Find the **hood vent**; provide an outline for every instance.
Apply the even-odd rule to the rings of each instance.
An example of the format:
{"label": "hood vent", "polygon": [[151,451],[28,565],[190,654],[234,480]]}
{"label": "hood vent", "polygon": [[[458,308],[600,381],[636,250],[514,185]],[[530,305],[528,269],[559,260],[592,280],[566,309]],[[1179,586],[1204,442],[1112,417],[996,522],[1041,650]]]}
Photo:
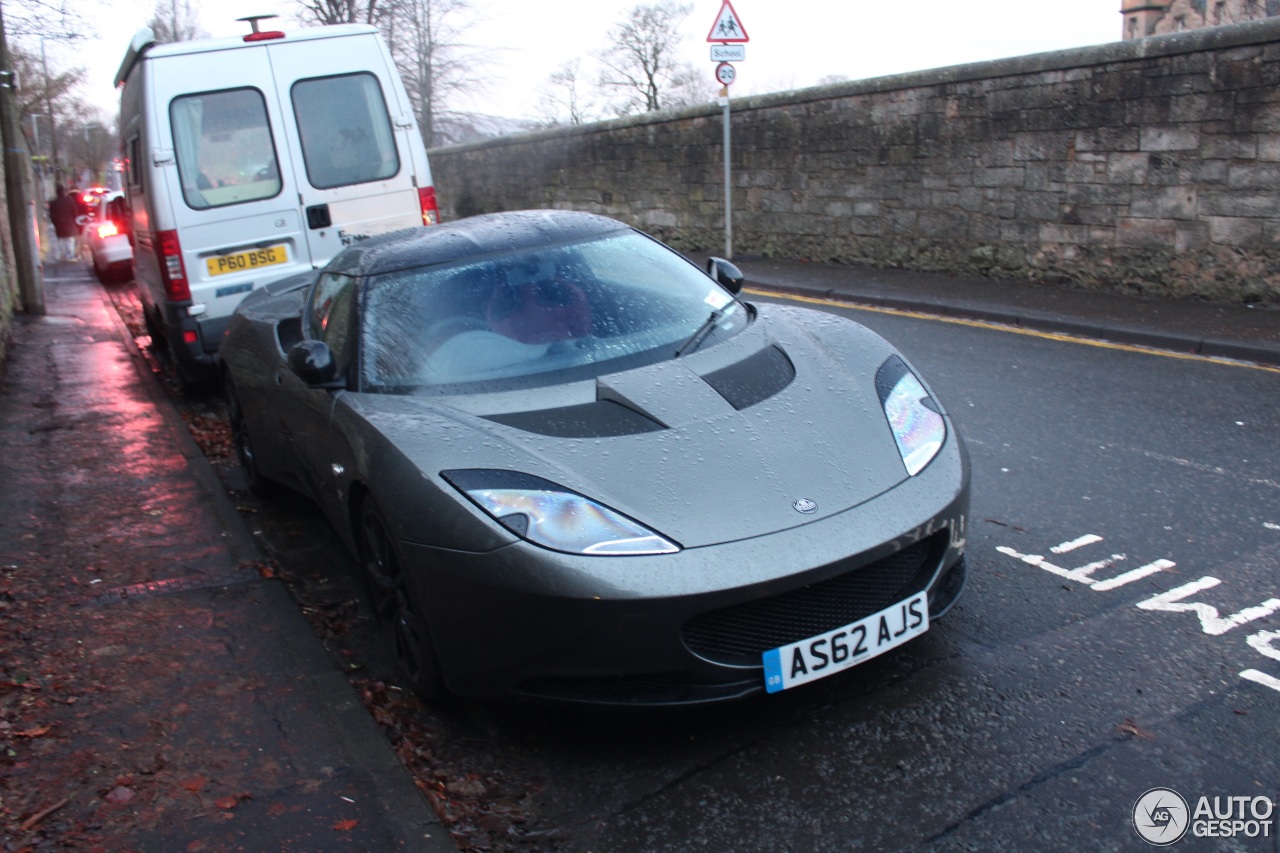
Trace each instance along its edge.
{"label": "hood vent", "polygon": [[770,346],[743,360],[702,377],[706,382],[738,411],[757,404],[779,393],[795,379],[795,370],[790,360],[778,346]]}
{"label": "hood vent", "polygon": [[536,434],[565,438],[592,438],[613,437],[646,433],[665,429],[663,425],[636,411],[613,401],[602,400],[591,403],[522,412],[496,414],[484,416],[487,420]]}

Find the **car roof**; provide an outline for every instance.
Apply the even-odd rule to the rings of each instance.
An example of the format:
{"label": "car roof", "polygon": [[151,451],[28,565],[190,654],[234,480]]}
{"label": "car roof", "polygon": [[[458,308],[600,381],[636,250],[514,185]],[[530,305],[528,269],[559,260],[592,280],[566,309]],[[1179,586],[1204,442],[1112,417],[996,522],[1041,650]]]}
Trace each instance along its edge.
{"label": "car roof", "polygon": [[482,256],[579,241],[633,229],[624,223],[598,215],[571,211],[530,210],[480,215],[429,227],[417,227],[369,238],[343,250],[327,266],[327,271],[357,276],[368,276],[445,263],[451,263]]}

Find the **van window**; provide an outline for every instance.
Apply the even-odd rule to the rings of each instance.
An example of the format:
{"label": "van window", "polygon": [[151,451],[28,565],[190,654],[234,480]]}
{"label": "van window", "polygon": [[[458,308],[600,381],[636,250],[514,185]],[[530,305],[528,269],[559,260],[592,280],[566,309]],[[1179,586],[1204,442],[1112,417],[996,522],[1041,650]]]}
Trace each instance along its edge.
{"label": "van window", "polygon": [[130,187],[142,187],[142,165],[140,139],[137,135],[128,140],[127,148],[128,182]]}
{"label": "van window", "polygon": [[193,209],[205,209],[273,197],[280,192],[282,184],[264,99],[260,91],[246,88],[181,96],[171,101],[170,112],[177,161],[184,199]]}
{"label": "van window", "polygon": [[308,180],[314,188],[323,189],[390,178],[399,172],[399,158],[383,94],[375,76],[367,72],[328,77],[299,80],[292,87],[291,94]]}

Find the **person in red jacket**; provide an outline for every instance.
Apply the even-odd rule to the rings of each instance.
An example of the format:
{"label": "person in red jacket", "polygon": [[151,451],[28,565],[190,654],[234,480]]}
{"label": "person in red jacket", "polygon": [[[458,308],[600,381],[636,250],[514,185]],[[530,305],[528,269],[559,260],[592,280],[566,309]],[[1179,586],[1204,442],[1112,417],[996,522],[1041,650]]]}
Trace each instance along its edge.
{"label": "person in red jacket", "polygon": [[68,195],[62,185],[58,184],[55,189],[55,198],[49,202],[48,209],[49,218],[53,225],[57,237],[54,255],[54,261],[75,261],[77,257],[76,241],[79,233],[79,226],[77,222],[78,211],[75,199]]}

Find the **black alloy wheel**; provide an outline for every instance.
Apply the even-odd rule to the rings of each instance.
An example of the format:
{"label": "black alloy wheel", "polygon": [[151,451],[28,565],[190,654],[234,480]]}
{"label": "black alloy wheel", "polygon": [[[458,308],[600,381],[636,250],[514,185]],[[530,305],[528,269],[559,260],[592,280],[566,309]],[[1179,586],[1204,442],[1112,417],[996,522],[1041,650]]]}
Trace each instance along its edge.
{"label": "black alloy wheel", "polygon": [[246,479],[250,492],[260,497],[268,497],[275,493],[277,489],[275,482],[264,476],[259,469],[253,451],[253,447],[238,396],[230,376],[224,376],[224,389],[234,448]]}
{"label": "black alloy wheel", "polygon": [[390,626],[396,659],[411,689],[423,700],[440,699],[446,692],[435,649],[418,600],[405,575],[395,542],[384,516],[373,498],[369,497],[363,502],[359,516],[361,560],[369,584],[373,607],[380,621]]}

